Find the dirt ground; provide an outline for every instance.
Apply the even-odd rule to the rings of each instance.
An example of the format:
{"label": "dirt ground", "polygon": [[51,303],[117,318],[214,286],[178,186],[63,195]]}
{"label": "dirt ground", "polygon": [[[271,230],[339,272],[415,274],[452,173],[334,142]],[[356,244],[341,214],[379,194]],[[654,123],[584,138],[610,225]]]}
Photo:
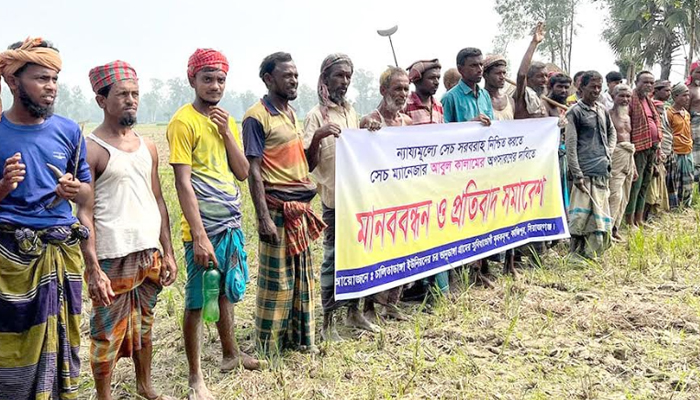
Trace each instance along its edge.
{"label": "dirt ground", "polygon": [[[546,253],[535,267],[523,270],[517,282],[501,276],[494,290],[465,286],[428,308],[416,303],[402,305],[410,321],[384,323],[382,333],[372,334],[340,329],[347,341],[329,346],[320,342],[321,356],[309,356],[291,352],[271,361],[271,368],[263,372],[236,371],[226,374],[219,372],[221,352],[214,326],[205,326],[203,363],[207,384],[219,399],[653,399],[700,399],[700,326],[699,209],[663,215],[642,230],[625,233],[627,241],[615,245],[599,263],[569,259],[564,243]],[[144,135],[154,138],[161,149],[161,177],[170,212],[180,269],[179,281],[162,292],[156,311],[154,334],[154,383],[161,392],[183,398],[187,395],[187,366],[181,330],[185,275],[179,231],[179,209],[167,160],[163,126],[141,127]],[[252,280],[243,303],[236,308],[237,337],[242,347],[252,352],[257,250],[253,207],[243,184],[246,238]],[[115,398],[137,399],[132,360],[120,360],[113,381]],[[81,399],[95,398],[89,366],[89,304],[84,302]],[[316,284],[316,330],[321,326],[320,295]],[[321,259],[320,242],[313,244],[317,278]]]}

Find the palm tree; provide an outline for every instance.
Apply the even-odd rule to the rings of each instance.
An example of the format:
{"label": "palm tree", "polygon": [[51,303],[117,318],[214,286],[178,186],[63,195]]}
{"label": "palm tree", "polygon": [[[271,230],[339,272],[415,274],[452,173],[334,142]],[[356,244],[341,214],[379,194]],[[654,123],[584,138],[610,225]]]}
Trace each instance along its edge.
{"label": "palm tree", "polygon": [[[619,58],[630,61],[633,65],[640,63],[649,67],[658,63],[661,67],[661,79],[668,79],[673,65],[674,54],[689,42],[691,24],[691,14],[696,0],[608,0],[610,7],[610,26],[603,35]],[[693,26],[697,38],[699,26]]]}

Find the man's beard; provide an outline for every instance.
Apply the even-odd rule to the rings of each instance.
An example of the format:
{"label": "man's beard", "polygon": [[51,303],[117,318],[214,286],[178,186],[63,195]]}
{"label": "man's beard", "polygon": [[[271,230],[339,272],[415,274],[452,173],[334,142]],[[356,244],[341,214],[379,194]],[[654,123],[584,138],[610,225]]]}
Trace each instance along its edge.
{"label": "man's beard", "polygon": [[329,95],[329,99],[335,104],[342,107],[345,107],[347,103],[347,100],[344,93],[334,92],[336,93],[330,93]]}
{"label": "man's beard", "polygon": [[134,115],[128,114],[124,114],[126,115],[121,116],[118,121],[119,125],[126,127],[133,127],[136,123],[138,118]]}
{"label": "man's beard", "polygon": [[384,99],[385,103],[386,110],[392,113],[397,113],[403,110],[406,104],[406,99],[400,100],[389,95]]}
{"label": "man's beard", "polygon": [[536,96],[541,96],[544,92],[544,88],[540,86],[536,86],[538,87],[532,87],[532,88],[535,92],[538,95]]}
{"label": "man's beard", "polygon": [[561,104],[566,104],[566,98],[567,98],[566,94],[562,95],[555,95],[552,93],[551,92],[549,98]]}
{"label": "man's beard", "polygon": [[218,105],[219,101],[217,101],[215,102],[206,100],[200,97],[200,100],[204,105],[209,106],[214,106]]}
{"label": "man's beard", "polygon": [[629,105],[624,106],[620,105],[621,106],[617,106],[617,115],[620,117],[627,115],[629,115]]}
{"label": "man's beard", "polygon": [[41,118],[45,119],[50,117],[53,115],[54,109],[53,103],[47,107],[43,107],[33,101],[21,84],[18,86],[18,90],[19,98],[21,103],[28,111],[32,117],[37,118]]}

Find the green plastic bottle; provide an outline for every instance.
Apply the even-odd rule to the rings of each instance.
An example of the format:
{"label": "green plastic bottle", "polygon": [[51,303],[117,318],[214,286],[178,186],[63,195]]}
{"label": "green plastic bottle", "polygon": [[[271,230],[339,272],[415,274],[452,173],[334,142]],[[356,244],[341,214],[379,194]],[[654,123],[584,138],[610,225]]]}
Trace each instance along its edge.
{"label": "green plastic bottle", "polygon": [[221,275],[217,267],[215,269],[213,262],[209,261],[208,267],[203,276],[203,296],[204,300],[203,313],[203,319],[205,322],[212,323],[218,322],[220,315],[219,305],[218,300],[219,300]]}

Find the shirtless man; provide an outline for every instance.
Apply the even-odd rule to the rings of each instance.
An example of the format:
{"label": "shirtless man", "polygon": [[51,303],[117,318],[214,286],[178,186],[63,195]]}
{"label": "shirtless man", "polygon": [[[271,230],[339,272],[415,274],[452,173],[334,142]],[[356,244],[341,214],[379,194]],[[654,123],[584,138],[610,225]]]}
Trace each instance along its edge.
{"label": "shirtless man", "polygon": [[614,224],[612,234],[613,240],[621,240],[619,229],[629,197],[632,184],[637,178],[637,172],[634,161],[635,146],[630,142],[631,125],[628,108],[631,100],[632,92],[631,88],[625,84],[619,84],[613,89],[612,94],[614,105],[610,112],[610,116],[616,129],[617,135],[617,143],[612,156],[612,172],[610,182],[610,194],[609,201],[611,214]]}
{"label": "shirtless man", "polygon": [[499,55],[488,55],[484,60],[484,70],[483,74],[485,82],[485,88],[489,93],[493,107],[494,115],[497,120],[512,120],[514,117],[514,99],[506,93],[504,89],[506,83],[507,63],[504,57]]}
{"label": "shirtless man", "polygon": [[692,153],[695,161],[695,181],[697,182],[700,178],[700,61],[696,61],[691,66],[690,73],[687,82],[690,92],[690,100],[689,111],[691,115],[691,124],[693,143],[693,149]]}

